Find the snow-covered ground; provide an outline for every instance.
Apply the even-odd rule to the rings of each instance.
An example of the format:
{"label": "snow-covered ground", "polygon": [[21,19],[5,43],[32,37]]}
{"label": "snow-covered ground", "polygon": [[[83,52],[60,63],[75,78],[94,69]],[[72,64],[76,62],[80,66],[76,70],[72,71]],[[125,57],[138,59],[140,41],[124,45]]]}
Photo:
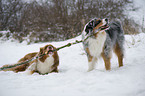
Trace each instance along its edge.
{"label": "snow-covered ground", "polygon": [[[26,72],[17,73],[11,72],[0,72],[0,96],[145,96],[145,33],[140,34],[135,36],[127,35],[125,37],[126,41],[125,42],[125,51],[124,66],[121,68],[118,67],[117,58],[113,53],[112,62],[112,67],[111,71],[106,71],[104,67],[103,59],[100,59],[95,70],[88,72],[87,71],[88,66],[87,62],[87,58],[83,50],[82,44],[77,44],[72,46],[68,48],[65,48],[59,51],[58,52],[60,58],[59,73],[53,73],[46,75],[40,75],[36,73],[32,75],[27,75]],[[7,42],[0,43],[0,66],[7,64],[11,64],[16,62],[22,57],[26,54],[32,52],[39,51],[39,48],[44,46],[47,44],[52,44],[57,47],[64,45],[70,42],[74,42],[76,40],[80,40],[81,38],[79,35],[79,37],[65,41],[61,42],[42,43],[27,45],[24,43],[16,43],[7,41]]]}

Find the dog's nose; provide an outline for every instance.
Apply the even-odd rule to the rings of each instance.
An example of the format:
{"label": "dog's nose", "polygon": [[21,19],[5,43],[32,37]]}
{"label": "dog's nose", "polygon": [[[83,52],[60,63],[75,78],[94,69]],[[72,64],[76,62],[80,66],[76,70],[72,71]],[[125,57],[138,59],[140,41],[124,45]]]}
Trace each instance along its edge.
{"label": "dog's nose", "polygon": [[105,21],[108,22],[108,19],[106,17]]}
{"label": "dog's nose", "polygon": [[49,46],[49,50],[52,50],[52,48],[53,47]]}

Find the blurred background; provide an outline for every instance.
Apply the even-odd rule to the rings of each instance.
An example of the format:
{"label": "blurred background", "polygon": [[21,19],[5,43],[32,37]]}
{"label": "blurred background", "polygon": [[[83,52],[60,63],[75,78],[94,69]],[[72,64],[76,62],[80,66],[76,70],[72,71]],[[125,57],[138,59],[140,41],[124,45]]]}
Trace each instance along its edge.
{"label": "blurred background", "polygon": [[142,22],[138,22],[129,16],[129,12],[134,12],[140,9],[138,8],[140,7],[136,7],[133,0],[0,0],[0,38],[4,41],[9,40],[13,41],[17,40],[19,42],[27,41],[28,44],[34,43],[41,42],[61,41],[76,37],[76,36],[80,35],[83,29],[85,23],[86,23],[91,20],[89,19],[96,18],[107,18],[111,21],[116,19],[121,21],[125,34],[137,34],[144,31],[144,14],[140,20]]}

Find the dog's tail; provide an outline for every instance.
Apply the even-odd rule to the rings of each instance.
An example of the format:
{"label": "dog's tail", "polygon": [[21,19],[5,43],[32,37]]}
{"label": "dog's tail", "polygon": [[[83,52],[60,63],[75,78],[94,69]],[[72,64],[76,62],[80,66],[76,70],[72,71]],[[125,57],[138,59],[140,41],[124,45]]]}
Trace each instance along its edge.
{"label": "dog's tail", "polygon": [[117,38],[116,41],[118,45],[122,52],[124,51],[124,40],[125,42],[124,32],[122,26],[121,21],[117,20],[114,21],[109,23],[110,28],[108,28],[110,29],[105,31],[109,34],[109,35],[111,38],[116,37]]}
{"label": "dog's tail", "polygon": [[124,41],[125,43],[124,31],[122,25],[120,21],[117,21],[113,22],[114,26],[116,26],[116,29],[118,33],[117,36],[117,42],[119,46],[121,51],[122,51],[123,54],[124,52]]}
{"label": "dog's tail", "polygon": [[120,21],[116,21],[117,26],[118,24],[118,28],[119,32],[118,30],[119,34],[117,36],[118,40],[117,38],[117,42],[122,50],[123,52],[124,48],[124,43],[125,39],[124,35],[124,31],[122,27],[122,25]]}
{"label": "dog's tail", "polygon": [[114,22],[110,22],[109,26],[111,27],[111,30],[116,30],[120,33],[124,33],[123,30],[121,22],[122,21],[116,20]]}

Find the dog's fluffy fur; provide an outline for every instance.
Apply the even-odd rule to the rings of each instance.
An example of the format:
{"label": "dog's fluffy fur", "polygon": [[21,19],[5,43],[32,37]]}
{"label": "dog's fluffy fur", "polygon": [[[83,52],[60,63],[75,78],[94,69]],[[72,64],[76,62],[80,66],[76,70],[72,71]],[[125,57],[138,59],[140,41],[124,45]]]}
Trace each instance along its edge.
{"label": "dog's fluffy fur", "polygon": [[[4,71],[13,71],[17,73],[17,72],[24,71],[27,69],[28,69],[29,73],[32,74],[35,72],[39,73],[40,74],[47,74],[53,72],[58,72],[58,68],[57,68],[59,64],[59,57],[57,53],[57,51],[51,52],[55,49],[57,49],[53,46],[51,45],[47,45],[43,47],[41,47],[39,52],[30,53],[26,55],[22,58],[19,60],[17,64],[23,62],[27,61],[28,60],[33,58],[34,57],[39,56],[45,53],[46,54],[48,54],[43,56],[39,58],[37,58],[37,59],[25,64],[11,68],[3,70]],[[4,67],[9,66],[11,65],[3,65],[5,66],[1,66]],[[49,53],[47,52],[50,51]]]}
{"label": "dog's fluffy fur", "polygon": [[[88,60],[88,67],[89,65],[88,71],[90,71],[94,69],[95,68],[95,64],[100,56],[102,56],[104,61],[106,70],[110,70],[111,68],[110,62],[112,50],[115,52],[118,57],[119,67],[123,66],[124,48],[123,49],[124,41],[124,34],[123,30],[119,21],[116,21],[108,23],[108,19],[100,19],[94,18],[96,19],[93,19],[86,24],[82,33],[82,37],[83,41],[88,36],[92,35],[87,40],[83,42],[84,49],[87,54]],[[108,27],[109,24],[109,29]]]}

